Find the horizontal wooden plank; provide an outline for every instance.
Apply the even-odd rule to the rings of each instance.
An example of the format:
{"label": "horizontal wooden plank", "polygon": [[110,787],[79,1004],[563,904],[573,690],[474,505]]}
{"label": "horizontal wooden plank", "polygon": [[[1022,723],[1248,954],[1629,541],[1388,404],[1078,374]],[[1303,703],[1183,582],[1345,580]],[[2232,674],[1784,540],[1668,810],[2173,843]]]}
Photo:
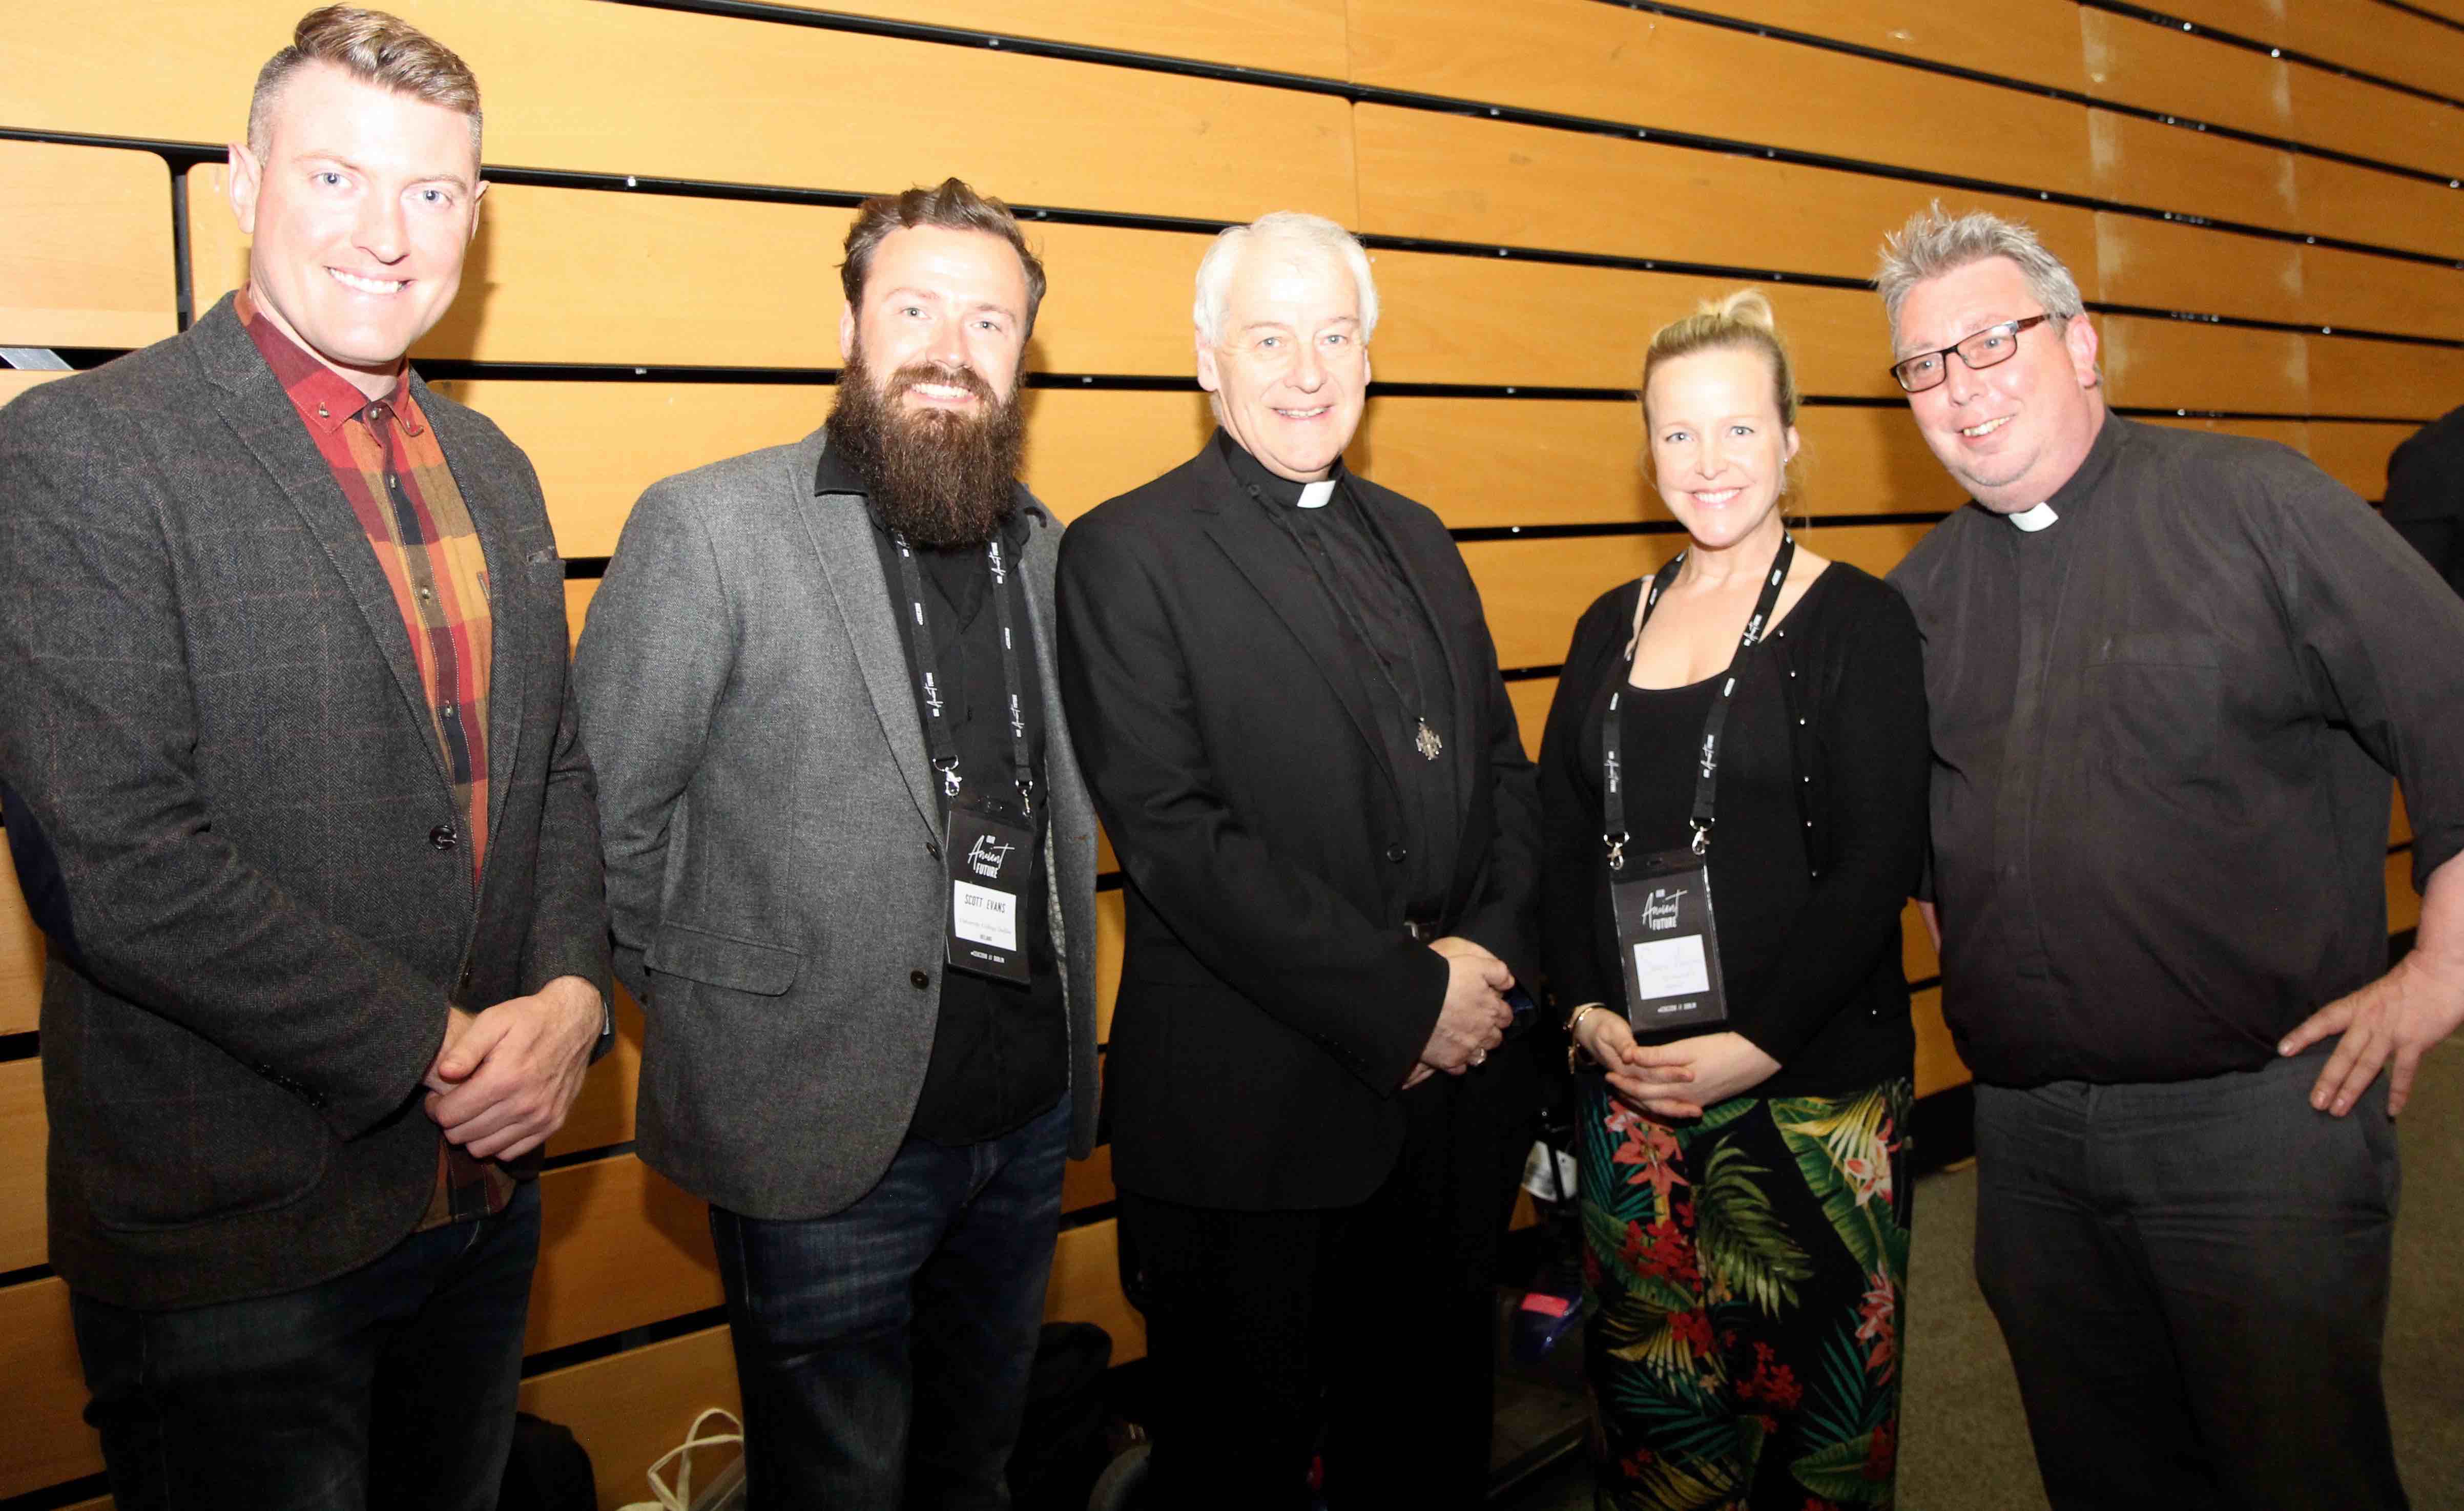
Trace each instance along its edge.
{"label": "horizontal wooden plank", "polygon": [[526,1353],[539,1352],[718,1305],[723,1300],[707,1220],[707,1206],[627,1154],[551,1171],[539,1177],[545,1223],[524,1345]]}
{"label": "horizontal wooden plank", "polygon": [[[1374,259],[1381,296],[1381,319],[1373,353],[1377,376],[1383,381],[1635,389],[1643,353],[1658,328],[1742,286],[1738,280],[1511,260],[1490,260],[1429,253],[1384,252]],[[1887,371],[1892,352],[1879,299],[1863,291],[1756,283],[1771,299],[1779,327],[1791,347],[1802,392],[1837,396],[1899,397]],[[1863,272],[1869,272],[1883,230],[1876,229]]]}
{"label": "horizontal wooden plank", "polygon": [[2420,920],[2421,900],[2411,882],[2412,854],[2408,850],[2388,856],[2386,866],[2388,926],[2391,934],[2416,929]]}
{"label": "horizontal wooden plank", "polygon": [[[490,163],[685,179],[882,192],[956,174],[1011,202],[1228,219],[1291,207],[1352,219],[1350,143],[1344,100],[1211,79],[699,13],[561,0],[504,7],[490,0],[406,0],[400,11],[461,53],[484,85]],[[80,11],[55,8],[11,18],[11,66],[0,83],[0,119],[15,126],[215,142],[238,134],[254,71],[285,38],[281,21],[236,27],[219,8],[162,9],[122,2]],[[919,101],[964,100],[965,132],[918,130]]]}
{"label": "horizontal wooden plank", "polygon": [[[854,212],[838,208],[501,185],[490,191],[457,303],[415,349],[416,357],[496,361],[725,366],[833,367],[841,363],[836,325],[844,303],[838,279],[816,272],[834,265]],[[1029,226],[1029,239],[1047,268],[1048,290],[1027,355],[1029,368],[1046,372],[1188,374],[1194,365],[1189,310],[1195,271],[1208,242],[1192,234],[1045,224]],[[189,173],[193,281],[200,309],[244,280],[247,250],[224,197],[228,168],[206,164]],[[626,247],[626,256],[576,258],[575,245]],[[747,403],[792,406],[792,391]]]}
{"label": "horizontal wooden plank", "polygon": [[[1720,14],[1889,53],[2079,92],[2084,89],[2079,8],[2074,0],[2013,0],[1992,8],[1915,8],[1895,0],[1724,0],[1716,9]],[[1921,91],[1926,84],[1912,78],[1906,88]]]}
{"label": "horizontal wooden plank", "polygon": [[2307,427],[2308,453],[2320,468],[2365,499],[2380,500],[2385,496],[2388,460],[2395,448],[2415,431],[2409,425],[2381,425],[2314,422]]}
{"label": "horizontal wooden plank", "polygon": [[2425,252],[2452,259],[2464,259],[2464,193],[2442,185],[2302,155],[2293,161],[2293,179],[2302,222],[2324,233],[2372,245]]}
{"label": "horizontal wooden plank", "polygon": [[1514,711],[1526,754],[1535,760],[1538,756],[1548,715],[1559,680],[1551,677],[1522,679],[1506,684],[1510,703]]}
{"label": "horizontal wooden plank", "polygon": [[[1573,250],[1644,258],[1861,277],[1873,272],[1881,238],[1935,198],[2023,218],[2038,228],[2054,250],[2092,283],[2096,251],[2092,212],[2061,206],[1964,193],[1873,176],[1507,122],[1362,104],[1356,108],[1362,230],[1463,242]],[[1648,206],[1683,206],[1683,214],[1636,212]]]}
{"label": "horizontal wooden plank", "polygon": [[[603,1511],[645,1500],[650,1494],[646,1471],[667,1452],[682,1443],[695,1417],[706,1408],[718,1407],[740,1414],[740,1396],[728,1326],[720,1325],[532,1377],[521,1384],[519,1408],[568,1428],[589,1456]],[[696,1450],[691,1462],[693,1483],[705,1487],[740,1451],[729,1446]],[[729,1429],[715,1421],[704,1433],[723,1433]],[[666,1480],[673,1486],[679,1478],[672,1465]]]}
{"label": "horizontal wooden plank", "polygon": [[69,376],[69,373],[54,371],[31,371],[12,369],[0,369],[0,405],[4,405],[21,394],[40,384]]}
{"label": "horizontal wooden plank", "polygon": [[[2296,201],[2296,154],[2210,133],[2199,132],[2116,112],[2098,110],[2090,113],[2089,124],[2095,189],[2098,197],[2128,205],[2286,230],[2303,230],[2320,217]],[[2340,231],[2365,240],[2371,239],[2355,231]]]}
{"label": "horizontal wooden plank", "polygon": [[2181,312],[2282,321],[2305,320],[2303,249],[2296,243],[2228,233],[2185,224],[2113,213],[2096,215],[2100,285],[2097,296],[2107,302]]}
{"label": "horizontal wooden plank", "polygon": [[2464,30],[2409,13],[2392,6],[2349,4],[2340,0],[2286,0],[2283,40],[2305,55],[2454,98],[2464,98]]}
{"label": "horizontal wooden plank", "polygon": [[2087,92],[2092,96],[2188,119],[2279,138],[2296,138],[2289,74],[2294,66],[2267,55],[2127,16],[2082,6],[2079,16]]}
{"label": "horizontal wooden plank", "polygon": [[2426,424],[2454,406],[2464,390],[2464,350],[2401,345],[2372,340],[2318,336],[2305,338],[2312,412]]}
{"label": "horizontal wooden plank", "polygon": [[2274,44],[2284,44],[2288,38],[2287,0],[2168,0],[2163,11],[2233,35]]}
{"label": "horizontal wooden plank", "polygon": [[38,1059],[0,1062],[0,1273],[48,1262],[45,1164],[48,1128]]}
{"label": "horizontal wooden plank", "polygon": [[[1952,77],[1921,75],[1900,65],[1592,0],[1529,0],[1506,8],[1482,0],[1352,0],[1353,77],[1365,84],[1513,105],[2073,193],[2089,192],[2084,109],[2074,103]],[[1364,188],[1375,174],[1364,158]]]}
{"label": "horizontal wooden plank", "polygon": [[2106,401],[2122,406],[2157,406],[2299,415],[2311,409],[2303,337],[2286,333],[2124,317],[2099,318]]}
{"label": "horizontal wooden plank", "polygon": [[1045,1320],[1092,1323],[1103,1327],[1112,1340],[1111,1363],[1116,1366],[1139,1360],[1146,1355],[1146,1337],[1142,1316],[1129,1303],[1120,1287],[1115,1219],[1107,1219],[1060,1234],[1047,1292]]}
{"label": "horizontal wooden plank", "polygon": [[169,169],[163,159],[149,152],[13,141],[0,142],[0,345],[32,347],[138,347],[171,335],[177,327]]}
{"label": "horizontal wooden plank", "polygon": [[2464,106],[2430,99],[2336,73],[2304,67],[2291,71],[2294,140],[2447,177],[2464,174]]}
{"label": "horizontal wooden plank", "polygon": [[0,1436],[0,1500],[102,1471],[98,1436],[80,1418],[88,1397],[73,1334],[68,1288],[57,1279],[43,1279],[0,1289],[0,1378],[10,1382],[9,1427]]}
{"label": "horizontal wooden plank", "polygon": [[2372,330],[2391,334],[2464,338],[2464,268],[2446,267],[2311,246],[2301,250],[2304,323]]}
{"label": "horizontal wooden plank", "polygon": [[834,0],[825,6],[803,0],[785,0],[793,9],[822,10],[1089,45],[1173,57],[1200,59],[1323,77],[1343,77],[1348,60],[1343,0],[1180,0],[1162,6],[1143,0],[1078,0],[1065,8],[1027,0]]}
{"label": "horizontal wooden plank", "polygon": [[1509,668],[1561,665],[1578,617],[1599,595],[1661,564],[1684,544],[1681,536],[1616,537],[1469,542],[1460,549],[1481,596],[1501,666]]}

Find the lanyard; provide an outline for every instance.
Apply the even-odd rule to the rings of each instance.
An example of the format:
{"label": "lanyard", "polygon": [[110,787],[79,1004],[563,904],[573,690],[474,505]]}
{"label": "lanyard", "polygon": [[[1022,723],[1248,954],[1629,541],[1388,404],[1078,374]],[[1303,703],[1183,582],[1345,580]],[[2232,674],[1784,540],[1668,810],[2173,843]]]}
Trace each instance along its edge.
{"label": "lanyard", "polygon": [[[960,791],[959,756],[944,712],[932,623],[913,549],[902,531],[891,533],[899,556],[903,587],[911,605],[905,624],[913,646],[933,767],[941,775],[943,799],[955,799]],[[1033,812],[1034,769],[1025,725],[1009,569],[998,535],[985,545],[1000,634],[1016,786],[1023,809]]]}
{"label": "lanyard", "polygon": [[[1622,870],[1628,834],[1620,777],[1621,722],[1618,704],[1628,687],[1640,635],[1667,584],[1674,581],[1688,554],[1681,553],[1654,579],[1610,700],[1603,730],[1604,837],[1611,871]],[[1690,819],[1692,853],[1706,854],[1713,823],[1720,740],[1737,682],[1737,662],[1733,659],[1706,717],[1700,751],[1696,790]],[[1739,654],[1756,645],[1773,611],[1796,547],[1792,535],[1785,537],[1738,645]]]}

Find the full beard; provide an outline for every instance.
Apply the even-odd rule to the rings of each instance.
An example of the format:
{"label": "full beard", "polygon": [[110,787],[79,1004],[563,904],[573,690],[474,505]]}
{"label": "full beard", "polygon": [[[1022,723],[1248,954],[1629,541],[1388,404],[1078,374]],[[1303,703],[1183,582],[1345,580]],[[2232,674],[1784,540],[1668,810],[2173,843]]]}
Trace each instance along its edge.
{"label": "full beard", "polygon": [[[1014,511],[1014,482],[1023,451],[1022,390],[1014,384],[1006,400],[998,399],[979,374],[923,361],[900,368],[886,385],[878,382],[859,350],[849,354],[826,425],[828,447],[845,456],[891,527],[920,548],[978,546],[993,538]],[[977,396],[980,408],[973,415],[938,409],[908,410],[898,401],[912,384],[928,382],[962,387]]]}

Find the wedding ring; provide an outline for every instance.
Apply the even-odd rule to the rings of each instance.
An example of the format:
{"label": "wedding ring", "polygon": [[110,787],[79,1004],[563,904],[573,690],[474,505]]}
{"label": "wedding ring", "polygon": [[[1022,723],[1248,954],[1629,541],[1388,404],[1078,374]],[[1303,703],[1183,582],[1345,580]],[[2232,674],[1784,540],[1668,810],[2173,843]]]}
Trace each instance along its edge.
{"label": "wedding ring", "polygon": [[1471,1063],[1476,1066],[1484,1064],[1486,1057],[1485,1049],[1479,1049],[1471,1058]]}

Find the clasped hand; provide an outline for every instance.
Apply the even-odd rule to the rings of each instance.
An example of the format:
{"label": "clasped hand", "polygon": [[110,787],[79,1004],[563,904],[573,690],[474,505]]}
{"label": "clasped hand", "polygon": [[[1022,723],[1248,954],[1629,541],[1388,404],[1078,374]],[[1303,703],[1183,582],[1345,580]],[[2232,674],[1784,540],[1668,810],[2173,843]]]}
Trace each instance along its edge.
{"label": "clasped hand", "polygon": [[1638,1045],[1626,1018],[1611,1009],[1585,1013],[1576,1033],[1582,1049],[1607,1069],[1606,1082],[1615,1096],[1637,1110],[1662,1121],[1699,1118],[1705,1108],[1751,1089],[1778,1071],[1781,1063],[1738,1033],[1707,1033],[1655,1046]]}
{"label": "clasped hand", "polygon": [[425,1079],[427,1110],[450,1141],[477,1158],[516,1158],[537,1147],[561,1127],[581,1084],[604,1019],[598,990],[579,976],[554,978],[534,995],[507,999],[475,1015],[451,1007],[445,1040]]}
{"label": "clasped hand", "polygon": [[1469,939],[1449,935],[1430,942],[1429,947],[1447,960],[1451,975],[1441,1014],[1419,1061],[1401,1084],[1407,1090],[1439,1072],[1459,1076],[1484,1062],[1488,1051],[1499,1046],[1513,1015],[1503,995],[1515,985],[1511,972],[1490,952]]}

